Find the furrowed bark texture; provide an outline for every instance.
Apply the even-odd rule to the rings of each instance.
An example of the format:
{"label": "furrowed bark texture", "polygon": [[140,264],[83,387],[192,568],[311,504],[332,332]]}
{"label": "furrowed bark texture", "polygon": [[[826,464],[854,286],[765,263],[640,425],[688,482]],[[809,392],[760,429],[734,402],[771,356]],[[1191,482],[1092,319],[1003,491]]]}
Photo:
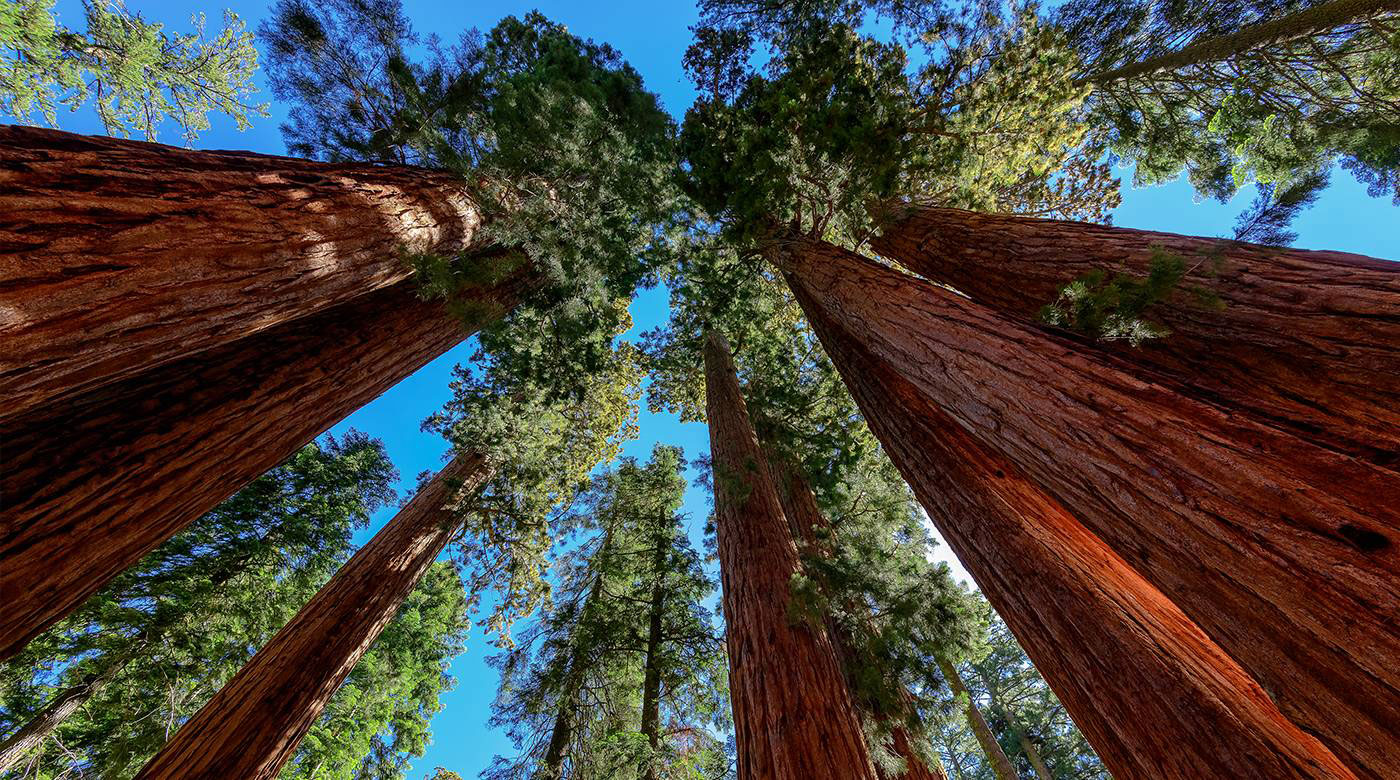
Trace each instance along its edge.
{"label": "furrowed bark texture", "polygon": [[[0,425],[5,467],[0,476],[0,604],[0,660],[18,651],[28,640],[75,608],[121,571],[318,435],[469,335],[468,330],[439,304],[421,301],[411,279],[317,315],[284,325]],[[533,283],[522,277],[483,293],[481,299],[509,310]]]}
{"label": "furrowed bark texture", "polygon": [[459,176],[420,168],[326,163],[241,152],[207,152],[115,138],[77,135],[43,128],[0,126],[0,338],[7,346],[0,358],[0,396],[7,399],[2,416],[15,416],[66,394],[81,392],[321,310],[406,279],[411,271],[403,252],[454,254],[472,248],[482,217]]}
{"label": "furrowed bark texture", "polygon": [[981,711],[964,684],[955,666],[943,658],[937,658],[937,663],[944,678],[949,684],[954,696],[966,698],[964,707],[966,719],[978,742],[997,780],[1017,780],[1017,773],[996,738]]}
{"label": "furrowed bark texture", "polygon": [[727,344],[716,334],[708,335],[704,352],[708,419],[714,475],[715,506],[730,673],[731,696],[737,746],[739,780],[876,780],[875,771],[833,646],[825,632],[789,621],[790,578],[798,567],[798,554],[769,470],[750,421]]}
{"label": "furrowed bark texture", "polygon": [[190,720],[174,736],[137,776],[146,780],[161,778],[266,780],[275,777],[330,698],[399,609],[404,600],[459,527],[446,507],[455,495],[475,489],[490,472],[483,456],[463,453],[447,466],[365,546]]}
{"label": "furrowed bark texture", "polygon": [[1131,63],[1080,79],[1078,83],[1101,84],[1209,62],[1218,62],[1253,50],[1323,32],[1388,13],[1400,12],[1400,0],[1332,0],[1279,18],[1250,25],[1230,34],[1215,36],[1193,42],[1177,51]]}
{"label": "furrowed bark texture", "polygon": [[[823,548],[817,530],[830,528],[830,520],[821,509],[808,481],[798,468],[790,464],[760,432],[764,454],[772,470],[781,506],[788,519],[793,537],[807,547],[806,554],[828,555],[831,550]],[[891,728],[889,748],[905,762],[904,772],[892,776],[877,764],[876,771],[880,780],[947,780],[940,765],[929,766],[916,749],[907,729],[901,726]],[[847,669],[852,662],[849,635],[834,621],[828,618],[826,627],[843,667]],[[843,676],[849,690],[849,676]]]}
{"label": "furrowed bark texture", "polygon": [[1400,475],[1320,448],[1119,370],[1082,346],[826,243],[801,241],[787,256],[795,283],[842,328],[984,446],[1004,456],[1174,601],[1268,690],[1283,711],[1363,774],[1381,775],[1400,763],[1400,658],[1400,505]]}
{"label": "furrowed bark texture", "polygon": [[[1260,421],[1328,447],[1394,469],[1400,468],[1400,264],[1348,253],[1296,250],[1065,221],[981,214],[952,209],[920,207],[873,242],[873,249],[932,281],[946,284],[1001,312],[1032,318],[1057,296],[1059,288],[1094,269],[1145,277],[1154,244],[1182,257],[1191,270],[1170,300],[1151,307],[1147,317],[1170,327],[1170,335],[1133,347],[1123,342],[1085,341],[1185,393],[1246,413]],[[1201,306],[1186,289],[1197,286],[1219,296],[1224,309]],[[1219,251],[1220,262],[1204,256]]]}
{"label": "furrowed bark texture", "polygon": [[1283,716],[1260,687],[1167,598],[1006,459],[984,447],[883,361],[869,354],[831,320],[801,283],[789,276],[794,292],[872,429],[940,531],[997,610],[1114,776],[1125,780],[1204,777],[1347,778],[1355,776],[1313,738]]}

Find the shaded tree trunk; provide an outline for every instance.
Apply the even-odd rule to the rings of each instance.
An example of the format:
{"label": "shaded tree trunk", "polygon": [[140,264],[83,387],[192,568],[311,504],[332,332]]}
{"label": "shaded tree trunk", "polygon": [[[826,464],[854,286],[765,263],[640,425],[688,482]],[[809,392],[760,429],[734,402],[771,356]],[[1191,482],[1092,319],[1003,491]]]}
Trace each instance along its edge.
{"label": "shaded tree trunk", "polygon": [[[1172,334],[1135,348],[1123,342],[1094,342],[1093,347],[1121,359],[1129,367],[1152,370],[1152,379],[1333,449],[1391,468],[1400,467],[1400,265],[1347,253],[1294,250],[1065,221],[982,214],[945,208],[918,208],[872,243],[875,250],[933,281],[953,286],[974,300],[1002,312],[1030,318],[1057,296],[1059,288],[1092,270],[1146,277],[1154,245],[1181,256],[1190,270],[1171,300],[1152,306],[1147,316],[1169,327]],[[1220,297],[1224,309],[1201,306],[1187,289],[1198,287]]]}
{"label": "shaded tree trunk", "polygon": [[1283,711],[1363,774],[1379,775],[1400,762],[1400,668],[1389,661],[1400,654],[1400,547],[1393,542],[1400,531],[1400,474],[1338,455],[1158,385],[1132,377],[1081,346],[828,244],[805,241],[787,260],[797,288],[854,339],[977,443],[1019,467],[1029,481],[1072,513],[1176,603],[1263,685]]}
{"label": "shaded tree trunk", "polygon": [[455,254],[473,248],[482,220],[459,175],[419,168],[326,163],[243,152],[212,152],[32,127],[0,126],[0,338],[7,346],[0,358],[0,418],[19,415],[69,394],[80,393],[320,311],[409,278],[405,253]]}
{"label": "shaded tree trunk", "polygon": [[1194,41],[1178,50],[1121,66],[1079,79],[1077,83],[1101,84],[1209,62],[1217,62],[1241,55],[1249,51],[1328,31],[1347,24],[1363,21],[1380,14],[1400,11],[1400,0],[1331,0],[1275,19],[1250,25],[1231,33]]}
{"label": "shaded tree trunk", "polygon": [[860,726],[859,715],[846,686],[833,645],[825,632],[790,622],[788,614],[790,579],[798,565],[798,554],[769,469],[750,422],[728,346],[719,334],[709,333],[705,343],[706,408],[711,441],[716,520],[727,637],[731,694],[740,780],[875,780],[876,776]]}
{"label": "shaded tree trunk", "polygon": [[1053,777],[1046,766],[1040,753],[1024,729],[1017,728],[1018,741],[1023,752],[1032,766],[1038,780],[1053,780]]}
{"label": "shaded tree trunk", "polygon": [[660,767],[657,761],[660,745],[660,695],[661,691],[660,662],[661,646],[664,640],[663,623],[665,605],[664,572],[666,562],[667,542],[658,534],[654,540],[656,546],[653,557],[652,570],[655,579],[648,609],[648,630],[645,653],[641,724],[640,730],[650,749],[649,758],[640,775],[645,780],[657,780],[660,776]]}
{"label": "shaded tree trunk", "polygon": [[132,657],[131,653],[104,665],[100,671],[88,675],[78,683],[68,687],[51,699],[47,706],[20,729],[0,743],[0,776],[16,765],[28,754],[34,750],[64,722],[114,679]]}
{"label": "shaded tree trunk", "polygon": [[[871,427],[950,546],[970,572],[1110,770],[1119,777],[1186,778],[1212,777],[1345,778],[1354,775],[1314,738],[1285,718],[1257,683],[1154,586],[1006,458],[984,446],[887,361],[869,351],[825,311],[825,297],[810,292],[803,279],[789,273],[788,282]],[[842,259],[839,275],[854,270]],[[809,276],[813,271],[794,263],[795,270]],[[881,305],[899,305],[882,296]]]}
{"label": "shaded tree trunk", "polygon": [[985,756],[997,780],[1017,780],[1018,775],[996,738],[954,665],[941,657],[935,660],[944,678],[949,684],[954,696],[966,698],[964,710],[967,721]]}
{"label": "shaded tree trunk", "polygon": [[[0,424],[5,464],[0,483],[4,503],[0,523],[0,641],[0,661],[101,589],[110,579],[242,487],[345,417],[467,337],[470,332],[438,303],[421,301],[411,279],[345,304],[60,403]],[[481,294],[480,299],[505,312],[534,286],[533,277],[521,274]]]}
{"label": "shaded tree trunk", "polygon": [[[588,659],[583,657],[583,646],[575,641],[566,672],[567,687],[565,695],[561,697],[542,764],[538,780],[559,780],[564,777],[563,765],[573,734],[579,694],[583,684],[583,668]],[[579,615],[585,618],[596,609],[600,595],[603,591],[603,577],[600,570],[595,576]],[[594,564],[605,559],[612,537],[612,528],[607,528]]]}
{"label": "shaded tree trunk", "polygon": [[[825,555],[830,553],[820,542],[819,529],[829,529],[830,521],[818,504],[809,482],[799,470],[779,454],[764,435],[759,436],[764,443],[763,450],[774,476],[780,503],[789,521],[794,538],[803,542],[814,554]],[[930,766],[915,747],[907,729],[902,726],[894,726],[890,733],[890,747],[905,763],[904,773],[892,777],[877,765],[876,770],[880,780],[947,780],[940,766]],[[828,619],[825,626],[844,669],[852,663],[849,636],[836,622]],[[847,674],[844,678],[853,698],[857,695],[850,685],[850,679]],[[857,609],[857,605],[847,605],[851,610]]]}
{"label": "shaded tree trunk", "polygon": [[978,669],[977,674],[988,691],[991,702],[1017,736],[1018,743],[1039,780],[1054,780],[1046,767],[1039,752],[1020,723],[1012,708],[1003,701],[999,693],[999,687],[995,680]]}
{"label": "shaded tree trunk", "polygon": [[195,716],[188,721],[136,777],[147,779],[166,778],[267,780],[276,776],[331,697],[396,613],[415,585],[460,527],[446,506],[456,495],[476,489],[490,474],[484,457],[464,453],[453,460],[344,566]]}

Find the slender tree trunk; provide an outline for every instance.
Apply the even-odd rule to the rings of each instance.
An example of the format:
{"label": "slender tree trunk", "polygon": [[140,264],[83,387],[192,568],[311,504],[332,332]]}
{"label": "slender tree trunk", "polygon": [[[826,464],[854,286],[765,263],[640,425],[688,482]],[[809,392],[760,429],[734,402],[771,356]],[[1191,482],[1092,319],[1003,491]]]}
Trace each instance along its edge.
{"label": "slender tree trunk", "polygon": [[710,431],[718,542],[726,623],[732,707],[736,734],[739,780],[877,780],[855,706],[850,698],[833,645],[824,631],[790,623],[787,610],[791,577],[798,567],[798,554],[769,469],[750,422],[728,347],[720,335],[710,332],[704,349],[708,423]]}
{"label": "slender tree trunk", "polygon": [[1317,740],[1283,717],[1261,687],[1159,591],[1007,459],[982,445],[883,359],[867,351],[844,327],[838,326],[802,280],[789,273],[789,284],[874,432],[942,534],[1020,642],[1110,770],[1118,777],[1182,778],[1219,777],[1317,778],[1354,777]]}
{"label": "slender tree trunk", "polygon": [[966,718],[997,780],[1017,780],[1018,775],[981,712],[954,665],[940,657],[936,661],[941,672],[955,696],[963,697],[967,700],[964,708]]}
{"label": "slender tree trunk", "polygon": [[1257,49],[1320,33],[1387,13],[1400,12],[1400,3],[1396,0],[1332,0],[1279,18],[1250,25],[1231,33],[1194,41],[1181,49],[1081,78],[1078,83],[1102,84],[1205,63],[1222,61]]}
{"label": "slender tree trunk", "polygon": [[81,681],[65,689],[51,700],[48,705],[20,729],[0,743],[0,775],[19,763],[23,757],[33,751],[65,721],[116,677],[133,656],[127,653],[124,657],[104,665],[100,672],[88,675]]}
{"label": "slender tree trunk", "polygon": [[[1152,306],[1147,316],[1169,327],[1172,334],[1135,348],[1123,342],[1094,342],[1093,346],[1183,392],[1235,410],[1313,442],[1393,469],[1400,466],[1400,265],[1353,254],[1286,249],[1065,221],[982,214],[943,208],[919,208],[872,242],[877,251],[935,282],[946,284],[1001,312],[1031,318],[1054,299],[1062,286],[1092,270],[1145,277],[1155,245],[1181,256],[1190,270],[1171,300]],[[1224,309],[1202,306],[1190,292],[1195,287],[1219,296]]]}
{"label": "slender tree trunk", "polygon": [[657,760],[660,748],[660,654],[663,641],[665,598],[664,579],[666,563],[667,543],[658,533],[655,539],[656,547],[652,563],[654,582],[649,606],[642,702],[641,731],[649,746],[649,755],[640,775],[645,780],[657,780],[660,776],[660,766]]}
{"label": "slender tree trunk", "polygon": [[[30,639],[74,609],[124,569],[331,426],[467,337],[470,332],[437,303],[421,301],[411,279],[312,317],[298,320],[117,384],[0,425],[5,467],[0,473],[0,604],[0,661],[18,651]],[[533,283],[521,276],[480,296],[503,311],[513,306]]]}
{"label": "slender tree trunk", "polygon": [[210,152],[32,127],[0,126],[0,337],[6,348],[0,358],[0,418],[19,415],[69,394],[80,393],[320,311],[409,278],[405,253],[457,254],[474,247],[482,216],[458,175],[418,168],[326,163],[242,152]]}
{"label": "slender tree trunk", "polygon": [[395,614],[425,572],[460,527],[446,507],[456,495],[476,489],[490,472],[483,456],[464,453],[447,466],[325,585],[161,750],[137,776],[144,779],[177,778],[208,780],[233,777],[264,780],[275,777],[334,693]]}
{"label": "slender tree trunk", "polygon": [[1017,728],[1018,741],[1023,752],[1032,766],[1038,780],[1053,780],[1053,776],[1048,770],[1038,749],[1023,729]]}
{"label": "slender tree trunk", "polygon": [[1263,685],[1283,711],[1361,772],[1377,775],[1400,763],[1400,666],[1391,663],[1400,653],[1400,547],[1393,542],[1400,530],[1400,474],[1346,458],[1123,372],[1079,345],[828,244],[808,241],[788,257],[793,280],[809,301],[979,444],[1004,457],[1160,588]]}
{"label": "slender tree trunk", "polygon": [[[578,707],[578,696],[583,684],[583,668],[588,659],[583,657],[581,646],[575,643],[566,673],[567,688],[559,703],[548,744],[536,780],[561,780],[564,776],[563,766],[573,734],[574,721]],[[603,583],[601,571],[595,577],[580,613],[587,618],[597,606]],[[611,541],[611,530],[608,529],[596,560],[601,561]]]}
{"label": "slender tree trunk", "polygon": [[[806,477],[775,450],[771,441],[761,434],[765,456],[772,469],[784,514],[788,517],[794,538],[801,541],[817,554],[828,555],[830,550],[823,549],[818,529],[830,529],[830,520],[821,509]],[[880,780],[947,780],[940,766],[930,766],[915,747],[907,729],[897,725],[890,731],[890,747],[905,763],[905,770],[897,776],[889,776],[880,766],[876,767]],[[826,628],[844,668],[851,664],[850,637],[834,621],[827,619]],[[842,676],[854,699],[855,693],[850,687],[849,676]],[[859,609],[859,605],[847,605],[852,610]]]}

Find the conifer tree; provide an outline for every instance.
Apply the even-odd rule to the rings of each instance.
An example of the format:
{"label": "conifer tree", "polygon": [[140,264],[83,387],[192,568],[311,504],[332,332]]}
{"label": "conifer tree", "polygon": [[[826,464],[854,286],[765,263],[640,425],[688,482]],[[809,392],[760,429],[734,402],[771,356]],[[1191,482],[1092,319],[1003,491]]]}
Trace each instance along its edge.
{"label": "conifer tree", "polygon": [[629,459],[596,478],[571,519],[572,530],[589,536],[565,558],[552,607],[528,628],[520,644],[492,660],[502,671],[502,682],[491,723],[506,727],[521,753],[511,758],[496,757],[485,778],[719,778],[728,763],[711,729],[723,726],[725,707],[723,648],[702,603],[712,588],[685,536],[677,512],[684,488],[679,450],[659,446],[645,467]]}

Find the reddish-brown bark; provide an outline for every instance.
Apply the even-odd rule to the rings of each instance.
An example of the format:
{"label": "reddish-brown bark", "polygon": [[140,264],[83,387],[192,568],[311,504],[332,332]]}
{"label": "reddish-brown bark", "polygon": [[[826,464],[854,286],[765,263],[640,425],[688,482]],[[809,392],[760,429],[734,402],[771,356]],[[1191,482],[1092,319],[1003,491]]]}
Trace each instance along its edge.
{"label": "reddish-brown bark", "polygon": [[853,338],[980,443],[1009,461],[1141,572],[1263,685],[1284,712],[1360,773],[1378,776],[1400,763],[1400,655],[1400,504],[1400,475],[1323,449],[1127,373],[1080,345],[828,244],[800,240],[784,254],[796,287]]}
{"label": "reddish-brown bark", "polygon": [[803,308],[874,432],[934,522],[1116,778],[1199,778],[1203,777],[1342,778],[1355,776],[1326,749],[1283,716],[1259,685],[1160,592],[1054,500],[1037,488],[1014,464],[979,443],[886,362],[868,353],[832,320],[799,281],[790,280]]}
{"label": "reddish-brown bark", "polygon": [[[0,660],[14,653],[32,637],[82,603],[126,567],[331,426],[470,335],[467,329],[437,303],[422,301],[411,279],[311,317],[303,318],[0,424],[5,466],[0,481],[4,504],[0,527]],[[519,276],[479,296],[507,310],[532,286],[531,277]]]}
{"label": "reddish-brown bark", "polygon": [[276,776],[333,694],[389,622],[418,581],[460,527],[446,507],[458,492],[474,490],[486,477],[490,469],[480,455],[459,455],[338,571],[334,577],[171,739],[137,776],[144,779],[221,780],[228,778],[267,780]]}
{"label": "reddish-brown bark", "polygon": [[7,399],[0,417],[18,415],[69,393],[78,393],[318,311],[406,279],[411,271],[402,252],[450,254],[471,248],[480,224],[480,213],[457,175],[417,168],[325,163],[242,152],[206,152],[136,141],[17,126],[0,126],[0,341],[0,397]]}
{"label": "reddish-brown bark", "polygon": [[[793,537],[807,547],[803,554],[814,555],[829,554],[822,541],[819,530],[830,528],[830,520],[821,509],[808,481],[798,468],[789,463],[764,436],[760,435],[765,456],[773,474],[780,503],[787,518]],[[900,724],[890,729],[889,748],[905,762],[904,771],[897,775],[890,775],[877,764],[876,769],[880,780],[947,780],[940,765],[928,766],[915,748],[907,729]],[[826,628],[843,666],[848,669],[852,661],[849,635],[833,621],[827,620]],[[845,679],[849,690],[849,675]]]}
{"label": "reddish-brown bark", "polygon": [[876,774],[834,648],[825,631],[789,621],[790,578],[798,567],[798,553],[769,469],[750,422],[728,347],[717,334],[710,334],[705,345],[706,407],[711,440],[716,519],[730,675],[730,688],[738,758],[738,780],[876,780]]}
{"label": "reddish-brown bark", "polygon": [[[1094,269],[1145,277],[1155,245],[1182,257],[1190,270],[1172,298],[1149,309],[1148,317],[1171,328],[1171,335],[1134,347],[1122,342],[1094,342],[1094,346],[1134,367],[1153,371],[1153,379],[1199,398],[1245,412],[1259,420],[1337,450],[1392,468],[1400,467],[1400,264],[1347,253],[1294,250],[1073,222],[975,213],[953,209],[923,208],[888,229],[872,243],[877,251],[935,282],[946,284],[997,310],[1029,318],[1054,299],[1060,287]],[[1188,288],[1200,288],[1219,296],[1223,309],[1202,306]]]}

